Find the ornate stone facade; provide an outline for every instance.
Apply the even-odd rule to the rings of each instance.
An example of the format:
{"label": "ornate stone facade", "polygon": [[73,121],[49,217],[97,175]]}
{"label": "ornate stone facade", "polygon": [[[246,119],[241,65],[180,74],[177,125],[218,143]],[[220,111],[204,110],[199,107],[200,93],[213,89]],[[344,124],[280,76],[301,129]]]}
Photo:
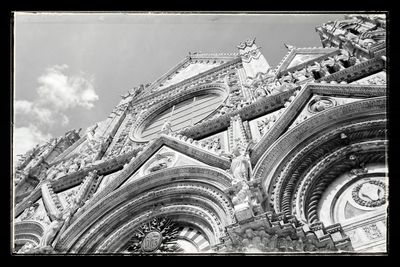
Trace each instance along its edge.
{"label": "ornate stone facade", "polygon": [[[221,253],[345,253],[386,251],[386,213],[388,190],[386,112],[386,68],[385,45],[386,23],[381,16],[347,16],[342,21],[330,22],[316,28],[324,47],[301,48],[286,44],[288,51],[276,68],[271,68],[254,39],[248,39],[238,45],[238,53],[224,54],[191,53],[180,64],[152,83],[135,87],[124,96],[107,119],[89,128],[88,132],[73,131],[42,146],[37,146],[21,158],[15,167],[14,184],[15,207],[13,251],[18,254],[78,254]],[[154,137],[147,140],[143,134],[146,129]],[[170,119],[176,109],[180,112],[175,121]],[[201,118],[194,122],[190,117]]]}

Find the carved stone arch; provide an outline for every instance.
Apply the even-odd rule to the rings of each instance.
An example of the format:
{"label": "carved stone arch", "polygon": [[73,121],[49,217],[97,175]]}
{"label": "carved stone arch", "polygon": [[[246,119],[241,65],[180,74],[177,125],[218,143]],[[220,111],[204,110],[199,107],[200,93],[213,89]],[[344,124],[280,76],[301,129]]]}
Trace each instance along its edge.
{"label": "carved stone arch", "polygon": [[173,95],[151,107],[144,112],[136,121],[133,125],[129,135],[131,139],[136,142],[148,142],[148,140],[142,140],[139,135],[141,131],[146,125],[148,123],[159,114],[164,111],[176,104],[191,98],[192,97],[208,94],[216,94],[222,96],[223,100],[221,104],[226,101],[229,96],[229,87],[224,84],[221,83],[217,84],[209,84],[197,86],[181,92],[175,95]]}
{"label": "carved stone arch", "polygon": [[[224,225],[217,220],[212,219],[213,215],[209,211],[205,210],[200,206],[184,204],[180,205],[177,204],[166,205],[163,209],[155,211],[142,211],[142,215],[134,218],[119,229],[121,231],[116,231],[104,240],[100,240],[100,243],[96,247],[92,247],[88,252],[101,253],[120,253],[129,240],[133,231],[139,226],[147,221],[157,217],[165,217],[171,219],[176,223],[184,223],[187,225],[191,225],[195,227],[199,230],[204,233],[211,245],[216,245],[221,237],[225,236]],[[218,229],[213,229],[216,225]]]}
{"label": "carved stone arch", "polygon": [[72,224],[62,235],[56,248],[63,251],[80,252],[85,251],[92,252],[106,249],[116,249],[123,245],[124,238],[128,238],[129,232],[152,216],[168,216],[181,219],[188,218],[187,222],[197,222],[211,242],[217,242],[224,233],[224,227],[235,222],[233,206],[224,192],[230,185],[231,177],[224,172],[216,168],[199,166],[186,166],[166,169],[144,176],[133,182],[122,187],[100,200],[96,204],[89,208],[78,218]]}
{"label": "carved stone arch", "polygon": [[[347,104],[335,107],[321,112],[317,114],[293,128],[280,137],[264,154],[254,168],[254,178],[260,180],[262,185],[263,190],[266,196],[264,206],[267,209],[273,209],[277,212],[282,212],[290,213],[290,206],[292,194],[287,192],[295,190],[300,177],[305,174],[312,163],[327,153],[344,146],[346,146],[346,142],[357,140],[379,139],[381,140],[386,138],[386,97],[377,97]],[[342,133],[351,138],[341,138]],[[289,208],[283,208],[283,206],[289,206]]]}
{"label": "carved stone arch", "polygon": [[17,222],[14,225],[14,243],[16,247],[20,247],[24,245],[25,243],[30,242],[37,246],[39,245],[45,230],[45,226],[43,225],[39,222],[31,220],[25,220],[27,221]]}

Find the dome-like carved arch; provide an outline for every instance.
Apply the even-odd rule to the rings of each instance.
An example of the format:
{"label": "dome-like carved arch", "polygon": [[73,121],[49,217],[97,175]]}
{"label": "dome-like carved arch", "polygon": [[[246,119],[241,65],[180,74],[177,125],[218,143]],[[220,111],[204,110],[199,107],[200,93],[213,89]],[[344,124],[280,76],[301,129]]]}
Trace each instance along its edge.
{"label": "dome-like carved arch", "polygon": [[20,222],[16,222],[14,225],[14,244],[18,246],[21,246],[28,242],[30,242],[37,246],[39,245],[44,232],[45,228],[42,224],[36,221],[28,220]]}
{"label": "dome-like carved arch", "polygon": [[194,224],[207,236],[211,244],[216,243],[220,237],[224,235],[224,226],[231,224],[235,221],[234,212],[231,202],[224,192],[231,184],[231,178],[227,173],[216,168],[197,166],[186,166],[166,169],[141,177],[129,184],[123,186],[101,200],[88,209],[63,233],[57,246],[59,250],[74,252],[94,252],[117,251],[128,241],[130,233],[139,225],[149,219],[159,216],[165,216]]}
{"label": "dome-like carved arch", "polygon": [[[353,144],[373,140],[386,140],[386,97],[377,97],[343,105],[326,110],[319,113],[290,130],[278,139],[265,153],[255,167],[254,176],[261,181],[266,198],[264,204],[267,209],[273,209],[277,212],[283,212],[287,214],[295,213],[292,205],[294,198],[299,189],[299,185],[307,175],[315,164],[322,161],[323,170],[329,170],[334,162],[327,157],[330,153]],[[308,181],[316,194],[307,195],[305,201],[308,208],[316,203],[318,197],[316,192],[322,191],[329,179],[326,178],[323,183],[315,184],[317,180]],[[305,212],[311,221],[316,221],[312,210]],[[380,147],[379,152],[385,149]]]}

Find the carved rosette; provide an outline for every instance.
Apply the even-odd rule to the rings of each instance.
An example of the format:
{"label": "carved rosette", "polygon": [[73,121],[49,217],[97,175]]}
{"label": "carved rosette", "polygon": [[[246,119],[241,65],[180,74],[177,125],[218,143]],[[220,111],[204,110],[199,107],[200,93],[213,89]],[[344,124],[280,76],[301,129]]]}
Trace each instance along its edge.
{"label": "carved rosette", "polygon": [[141,253],[173,252],[179,252],[183,251],[177,242],[178,232],[179,234],[179,228],[168,218],[155,218],[149,222],[145,223],[140,226],[135,230],[126,250],[126,252]]}

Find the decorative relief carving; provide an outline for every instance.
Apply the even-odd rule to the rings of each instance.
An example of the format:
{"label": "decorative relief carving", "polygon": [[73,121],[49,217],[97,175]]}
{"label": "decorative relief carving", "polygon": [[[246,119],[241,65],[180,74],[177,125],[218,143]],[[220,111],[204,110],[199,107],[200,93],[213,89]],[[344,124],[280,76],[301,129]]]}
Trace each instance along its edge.
{"label": "decorative relief carving", "polygon": [[379,76],[375,76],[368,79],[361,79],[363,80],[352,82],[355,84],[373,85],[386,85],[386,79],[383,78]]}
{"label": "decorative relief carving", "polygon": [[23,213],[22,213],[20,217],[21,221],[26,220],[32,219],[32,218],[36,211],[39,206],[39,203],[32,203],[30,200],[29,203],[29,207],[25,209]]}
{"label": "decorative relief carving", "polygon": [[146,166],[145,167],[144,175],[154,172],[171,167],[176,161],[177,157],[176,153],[170,152],[166,152],[164,153],[156,154],[153,159],[152,158]]}
{"label": "decorative relief carving", "polygon": [[178,233],[178,227],[168,218],[155,218],[148,222],[143,224],[137,228],[134,232],[131,239],[130,239],[128,248],[125,250],[128,252],[145,253],[168,252],[178,252],[182,251],[182,250],[177,242]]}
{"label": "decorative relief carving", "polygon": [[264,120],[257,121],[257,126],[261,136],[263,136],[269,129],[276,120],[276,116],[275,115],[271,115],[263,119]]}
{"label": "decorative relief carving", "polygon": [[373,240],[378,239],[383,237],[383,235],[378,228],[376,224],[372,224],[367,226],[362,227],[363,231],[364,231],[368,239]]}
{"label": "decorative relief carving", "polygon": [[220,150],[221,148],[221,138],[219,137],[215,137],[213,138],[201,141],[201,145],[206,148],[212,150]]}
{"label": "decorative relief carving", "polygon": [[359,184],[353,188],[352,193],[352,197],[354,201],[358,204],[362,206],[369,207],[377,207],[381,206],[386,203],[386,191],[385,184],[381,181],[375,180],[372,180]]}
{"label": "decorative relief carving", "polygon": [[308,106],[308,111],[312,113],[317,113],[325,110],[329,108],[333,107],[337,105],[337,103],[333,98],[324,96],[317,96],[312,100],[311,100]]}

